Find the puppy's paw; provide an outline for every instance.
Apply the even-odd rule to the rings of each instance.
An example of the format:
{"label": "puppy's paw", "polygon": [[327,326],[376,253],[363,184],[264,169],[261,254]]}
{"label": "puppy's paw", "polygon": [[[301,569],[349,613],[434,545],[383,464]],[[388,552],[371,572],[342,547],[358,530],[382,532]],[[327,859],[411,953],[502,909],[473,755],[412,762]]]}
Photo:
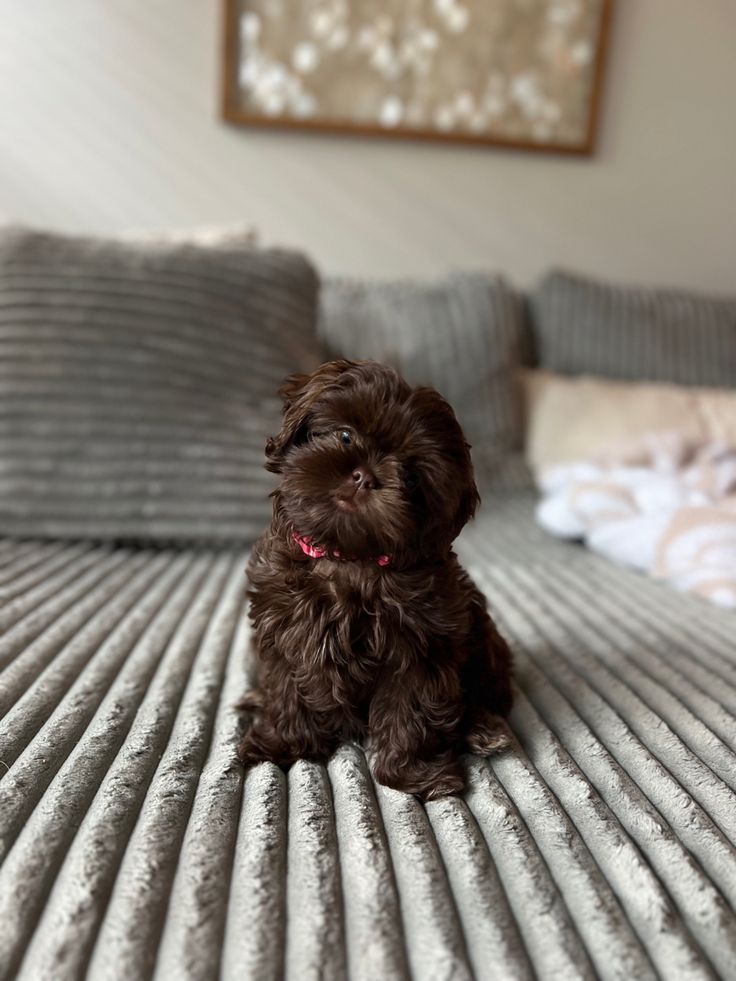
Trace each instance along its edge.
{"label": "puppy's paw", "polygon": [[419,761],[414,765],[393,771],[380,763],[377,759],[374,768],[374,776],[379,783],[392,788],[418,797],[424,801],[434,800],[442,797],[461,794],[466,787],[461,762],[455,758],[450,761],[434,762]]}
{"label": "puppy's paw", "polygon": [[301,755],[291,746],[287,745],[269,725],[257,722],[242,736],[237,748],[237,755],[245,767],[262,762],[271,762],[286,770]]}
{"label": "puppy's paw", "polygon": [[478,719],[466,737],[467,746],[471,752],[485,756],[497,753],[507,748],[513,740],[513,734],[506,720],[500,716],[489,713]]}
{"label": "puppy's paw", "polygon": [[416,794],[425,802],[442,798],[448,796],[456,796],[463,792],[465,785],[465,780],[462,774],[448,774],[440,776]]}
{"label": "puppy's paw", "polygon": [[318,762],[325,762],[336,748],[337,740],[318,740],[305,737],[304,741],[299,743],[286,741],[279,732],[261,721],[252,726],[239,742],[237,749],[238,756],[242,763],[247,766],[266,761],[272,762],[286,770],[298,759],[303,759]]}
{"label": "puppy's paw", "polygon": [[264,761],[279,762],[273,759],[273,755],[258,739],[251,730],[242,737],[237,747],[237,755],[243,765],[248,766]]}

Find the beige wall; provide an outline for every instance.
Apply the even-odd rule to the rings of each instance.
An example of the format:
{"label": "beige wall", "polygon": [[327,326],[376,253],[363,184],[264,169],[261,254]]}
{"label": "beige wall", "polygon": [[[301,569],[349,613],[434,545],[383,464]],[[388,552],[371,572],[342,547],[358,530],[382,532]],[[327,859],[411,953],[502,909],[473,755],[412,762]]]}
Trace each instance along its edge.
{"label": "beige wall", "polygon": [[736,0],[617,0],[598,154],[591,160],[577,160],[495,150],[260,132],[228,127],[218,120],[219,3],[214,0],[4,0],[0,5],[0,217],[74,230],[112,231],[252,222],[265,239],[304,246],[324,270],[374,275],[423,274],[464,266],[501,268],[524,285],[553,262],[615,277],[736,292]]}

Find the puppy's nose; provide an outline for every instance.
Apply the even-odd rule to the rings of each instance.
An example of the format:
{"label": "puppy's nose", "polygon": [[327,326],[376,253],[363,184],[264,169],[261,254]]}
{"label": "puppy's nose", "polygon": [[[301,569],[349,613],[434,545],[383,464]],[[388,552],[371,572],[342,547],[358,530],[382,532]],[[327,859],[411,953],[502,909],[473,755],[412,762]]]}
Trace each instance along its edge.
{"label": "puppy's nose", "polygon": [[352,474],[352,478],[356,485],[357,489],[370,490],[374,488],[376,483],[376,479],[373,473],[366,467],[357,467]]}

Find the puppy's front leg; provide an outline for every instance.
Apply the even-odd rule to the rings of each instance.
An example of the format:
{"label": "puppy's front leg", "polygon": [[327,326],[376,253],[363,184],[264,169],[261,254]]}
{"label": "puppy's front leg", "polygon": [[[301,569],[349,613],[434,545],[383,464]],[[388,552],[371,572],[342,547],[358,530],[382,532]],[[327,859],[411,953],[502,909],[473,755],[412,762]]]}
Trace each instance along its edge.
{"label": "puppy's front leg", "polygon": [[325,761],[337,746],[339,733],[336,729],[333,716],[307,706],[291,676],[285,671],[264,671],[260,681],[256,700],[249,692],[247,707],[255,708],[256,716],[251,728],[243,735],[238,747],[238,755],[245,766],[267,760],[286,768],[300,758]]}
{"label": "puppy's front leg", "polygon": [[372,700],[369,715],[369,730],[373,752],[373,773],[379,783],[428,800],[462,792],[465,783],[459,755],[460,749],[459,728],[463,714],[460,682],[455,666],[433,662],[425,655],[417,655],[404,670],[383,677]]}

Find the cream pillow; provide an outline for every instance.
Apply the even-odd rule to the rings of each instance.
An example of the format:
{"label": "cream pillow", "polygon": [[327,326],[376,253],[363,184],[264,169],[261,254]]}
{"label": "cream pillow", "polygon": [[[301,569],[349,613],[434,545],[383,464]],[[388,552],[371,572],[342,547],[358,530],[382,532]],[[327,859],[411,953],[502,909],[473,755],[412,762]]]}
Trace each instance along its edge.
{"label": "cream pillow", "polygon": [[525,449],[527,460],[537,474],[552,465],[580,460],[595,459],[607,450],[652,432],[676,432],[689,442],[715,440],[736,446],[736,391],[664,384],[611,381],[592,376],[566,376],[540,370],[524,372],[525,430]]}

